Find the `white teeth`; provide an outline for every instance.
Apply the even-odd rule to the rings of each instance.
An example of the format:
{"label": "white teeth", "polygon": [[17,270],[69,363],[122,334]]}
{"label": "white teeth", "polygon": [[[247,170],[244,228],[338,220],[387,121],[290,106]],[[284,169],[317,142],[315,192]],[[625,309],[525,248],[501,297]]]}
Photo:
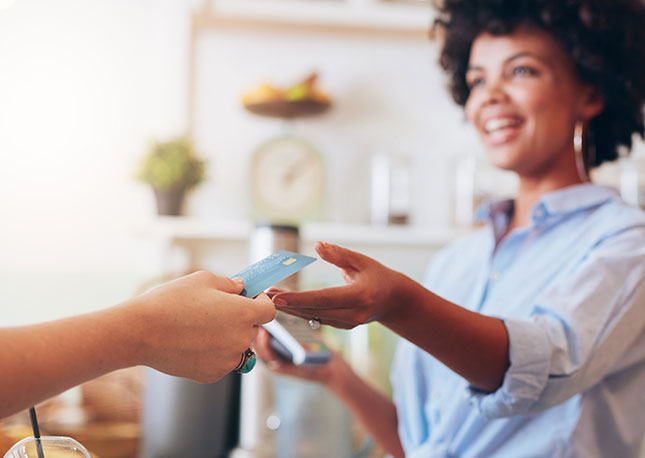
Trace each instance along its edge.
{"label": "white teeth", "polygon": [[488,133],[506,127],[518,125],[519,123],[518,119],[506,118],[496,118],[490,120],[486,122],[484,126],[484,130]]}

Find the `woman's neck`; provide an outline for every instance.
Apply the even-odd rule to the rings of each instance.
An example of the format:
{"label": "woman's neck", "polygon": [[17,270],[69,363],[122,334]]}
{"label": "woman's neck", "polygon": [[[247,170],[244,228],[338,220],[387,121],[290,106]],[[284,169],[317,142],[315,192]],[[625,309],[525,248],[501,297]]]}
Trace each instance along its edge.
{"label": "woman's neck", "polygon": [[574,185],[583,183],[583,180],[575,174],[561,174],[548,177],[542,177],[537,179],[530,177],[520,177],[519,187],[517,196],[514,200],[514,208],[512,217],[506,232],[507,233],[516,228],[521,227],[528,227],[530,220],[530,213],[533,208],[545,194]]}

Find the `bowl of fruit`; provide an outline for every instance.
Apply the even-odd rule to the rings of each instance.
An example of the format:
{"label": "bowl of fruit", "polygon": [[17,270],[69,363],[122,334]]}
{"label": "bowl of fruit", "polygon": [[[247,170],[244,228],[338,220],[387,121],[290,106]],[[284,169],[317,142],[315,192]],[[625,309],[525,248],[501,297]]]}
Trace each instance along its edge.
{"label": "bowl of fruit", "polygon": [[242,102],[245,108],[252,113],[262,116],[281,118],[291,118],[317,115],[326,111],[331,106],[330,97],[316,85],[318,75],[314,72],[301,81],[287,88],[279,88],[271,84],[265,83],[258,86],[245,93],[242,97]]}

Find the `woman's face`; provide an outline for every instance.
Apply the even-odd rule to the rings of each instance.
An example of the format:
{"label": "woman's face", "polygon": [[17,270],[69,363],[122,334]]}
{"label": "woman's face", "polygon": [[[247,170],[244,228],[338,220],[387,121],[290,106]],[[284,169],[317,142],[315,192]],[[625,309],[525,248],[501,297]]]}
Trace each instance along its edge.
{"label": "woman's face", "polygon": [[550,34],[539,29],[520,27],[510,35],[499,36],[483,33],[474,40],[471,50],[466,80],[470,88],[470,94],[465,107],[467,118],[476,128],[494,165],[504,169],[516,171],[521,175],[538,178],[553,173],[563,173],[562,167],[575,169],[573,154],[573,132],[576,121],[588,119],[598,113],[590,111],[590,104],[593,100],[591,89],[580,82],[572,62],[564,49]]}

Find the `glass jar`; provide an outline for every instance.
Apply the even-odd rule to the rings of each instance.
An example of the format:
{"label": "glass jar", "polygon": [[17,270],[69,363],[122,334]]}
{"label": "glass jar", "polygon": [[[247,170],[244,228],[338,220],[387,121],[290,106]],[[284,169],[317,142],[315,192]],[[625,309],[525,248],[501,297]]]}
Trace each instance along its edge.
{"label": "glass jar", "polygon": [[4,458],[41,458],[45,457],[50,458],[91,458],[90,454],[85,447],[75,440],[69,437],[53,436],[43,436],[37,439],[33,437],[28,437],[18,442],[5,454]]}
{"label": "glass jar", "polygon": [[628,157],[622,159],[620,165],[620,193],[622,198],[629,204],[640,207],[645,210],[645,154],[641,154]]}
{"label": "glass jar", "polygon": [[489,161],[483,152],[457,156],[454,167],[453,214],[453,224],[457,227],[469,227],[473,225],[476,210],[484,201],[506,198],[512,198],[517,194],[518,180],[515,173],[496,168]]}

